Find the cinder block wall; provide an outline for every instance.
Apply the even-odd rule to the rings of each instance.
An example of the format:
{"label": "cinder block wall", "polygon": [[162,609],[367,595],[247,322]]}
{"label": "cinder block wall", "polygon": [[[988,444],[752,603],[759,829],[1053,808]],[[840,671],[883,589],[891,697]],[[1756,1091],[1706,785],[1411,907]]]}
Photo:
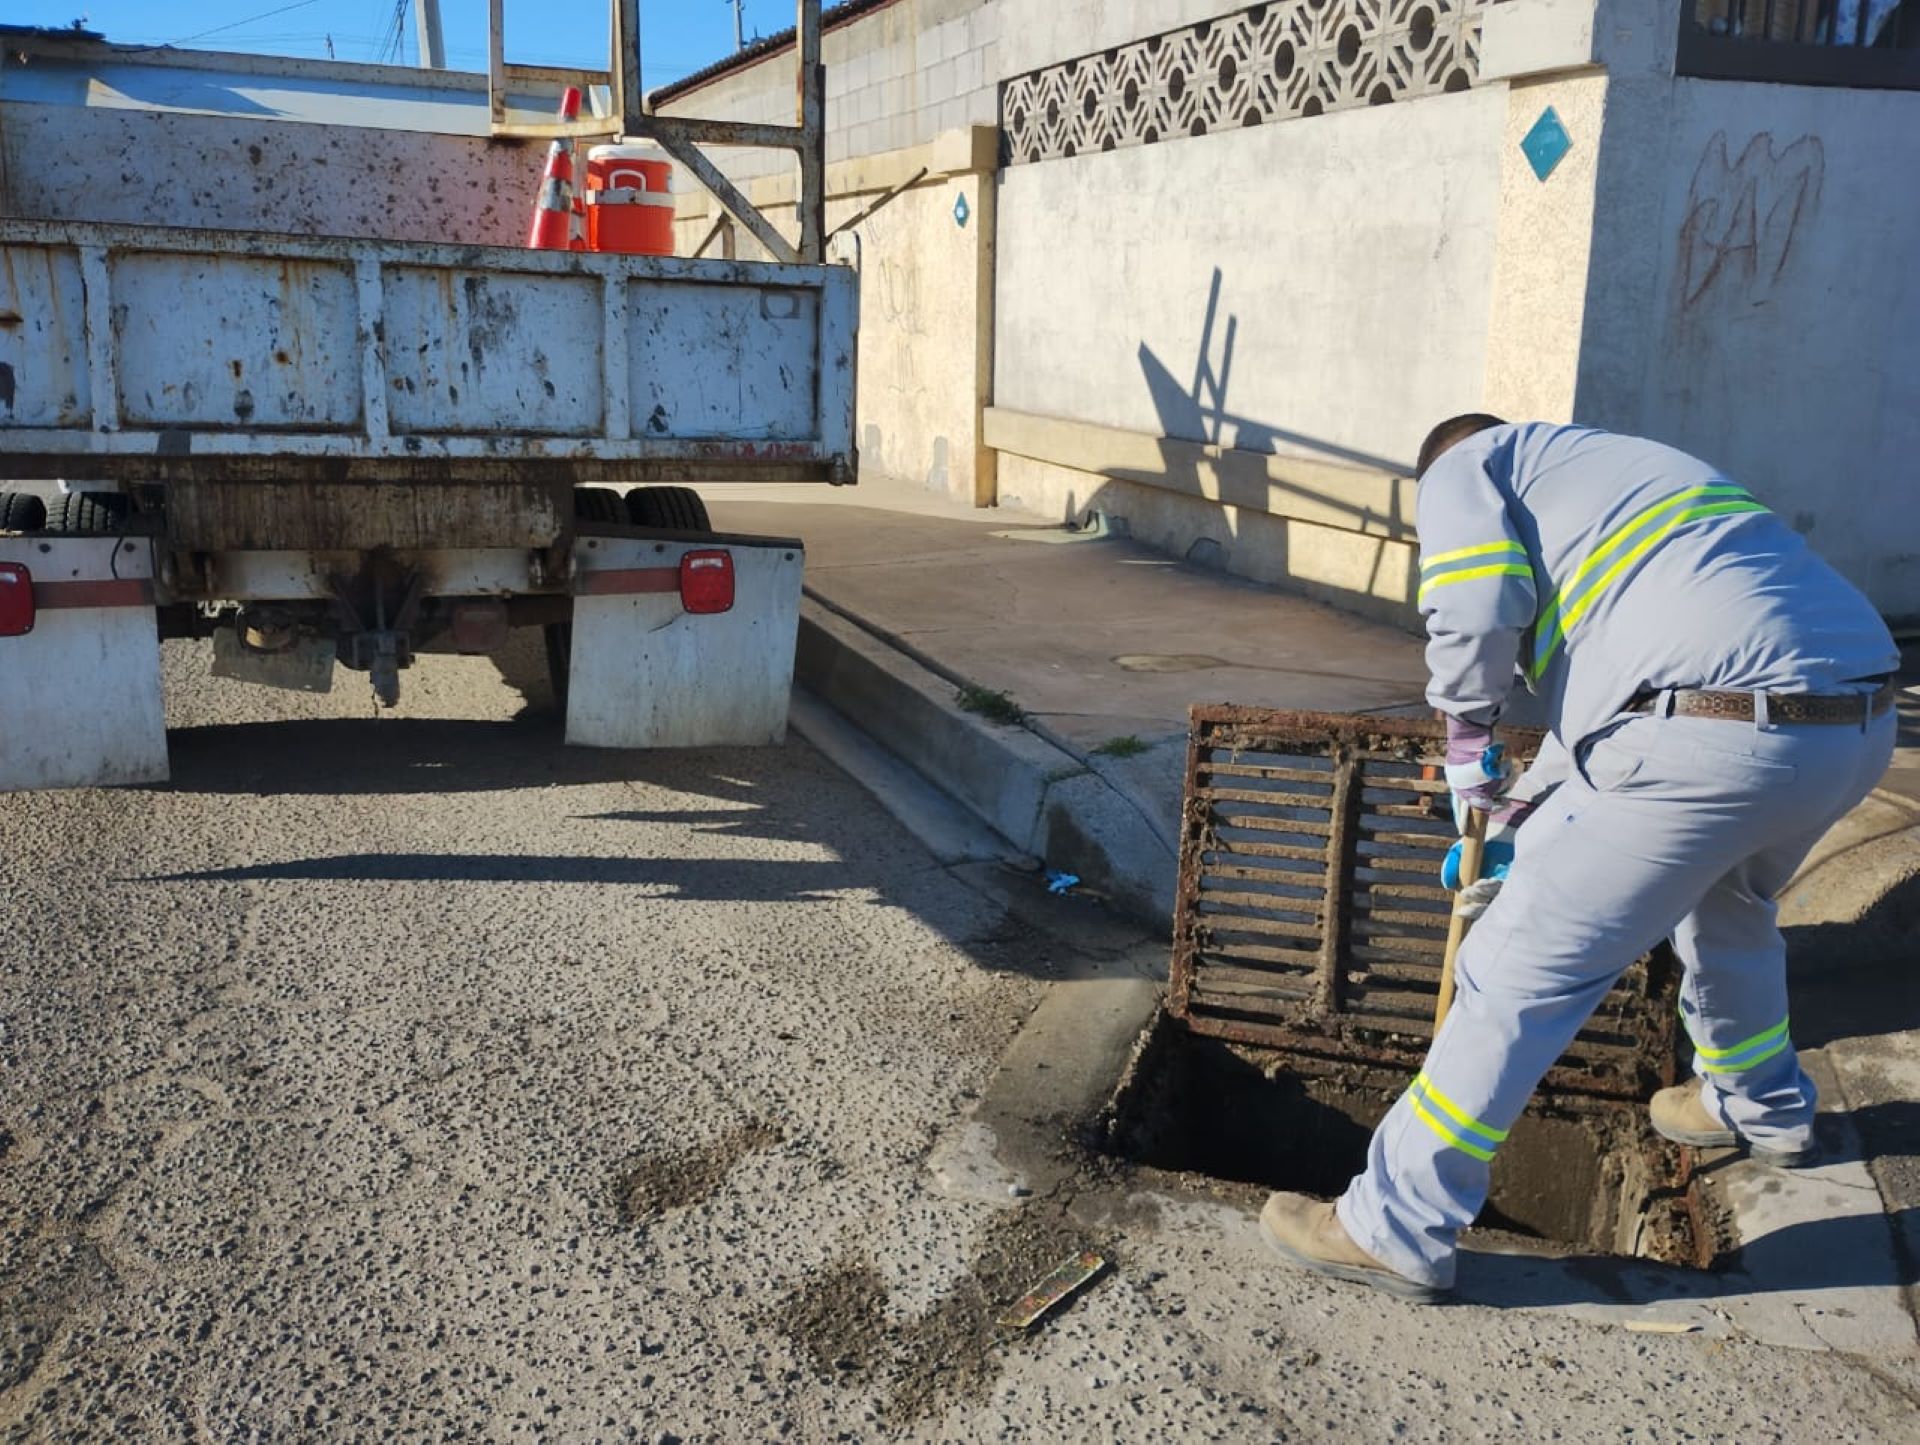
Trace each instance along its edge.
{"label": "cinder block wall", "polygon": [[[834,26],[830,7],[822,46],[825,70],[828,163],[925,144],[944,131],[994,123],[999,67],[998,6],[991,0],[897,0]],[[792,124],[795,112],[794,53],[789,46],[658,105],[661,114]],[[722,169],[736,180],[789,172],[793,158],[773,151],[738,151],[719,155]]]}

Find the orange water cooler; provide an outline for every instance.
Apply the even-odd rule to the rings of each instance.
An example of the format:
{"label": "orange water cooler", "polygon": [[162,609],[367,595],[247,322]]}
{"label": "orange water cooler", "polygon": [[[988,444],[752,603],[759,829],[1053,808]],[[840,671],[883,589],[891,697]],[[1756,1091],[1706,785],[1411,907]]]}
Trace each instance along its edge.
{"label": "orange water cooler", "polygon": [[591,251],[667,256],[674,255],[674,204],[671,192],[673,164],[657,147],[639,144],[599,145],[588,149],[586,187],[587,248]]}

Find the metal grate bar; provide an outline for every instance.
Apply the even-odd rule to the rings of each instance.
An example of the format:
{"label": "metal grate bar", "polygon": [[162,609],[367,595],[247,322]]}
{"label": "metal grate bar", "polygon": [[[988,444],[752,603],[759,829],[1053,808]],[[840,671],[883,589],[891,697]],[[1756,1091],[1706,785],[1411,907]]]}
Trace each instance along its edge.
{"label": "metal grate bar", "polygon": [[[1218,706],[1192,710],[1169,1009],[1196,1032],[1329,1058],[1416,1068],[1428,1042],[1449,918],[1450,896],[1439,884],[1440,865],[1455,836],[1445,785],[1429,777],[1444,744],[1438,723]],[[1639,962],[1620,980],[1547,1081],[1562,1092],[1634,1097],[1673,1079],[1676,964],[1659,954]],[[1531,734],[1507,739],[1524,758],[1539,741]]]}

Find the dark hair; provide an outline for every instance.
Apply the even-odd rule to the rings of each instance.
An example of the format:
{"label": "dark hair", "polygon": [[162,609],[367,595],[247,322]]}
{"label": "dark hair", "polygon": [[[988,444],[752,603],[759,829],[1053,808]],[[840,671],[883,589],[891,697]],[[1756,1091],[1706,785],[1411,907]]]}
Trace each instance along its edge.
{"label": "dark hair", "polygon": [[1486,413],[1470,413],[1453,417],[1434,427],[1423,442],[1419,452],[1415,475],[1416,479],[1423,477],[1437,459],[1454,445],[1468,437],[1488,429],[1509,424],[1501,418]]}

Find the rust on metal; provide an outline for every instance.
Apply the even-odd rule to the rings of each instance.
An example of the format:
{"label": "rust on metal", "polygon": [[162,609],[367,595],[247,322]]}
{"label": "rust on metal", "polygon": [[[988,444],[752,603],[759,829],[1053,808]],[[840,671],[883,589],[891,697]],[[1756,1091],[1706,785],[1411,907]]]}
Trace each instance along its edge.
{"label": "rust on metal", "polygon": [[155,598],[151,581],[145,578],[56,581],[34,581],[33,596],[35,607],[40,610],[71,609],[89,609],[153,605]]}
{"label": "rust on metal", "polygon": [[401,550],[508,547],[534,549],[558,541],[572,517],[568,487],[525,480],[508,481],[319,483],[266,478],[256,474],[220,480],[176,480],[169,488],[166,514],[172,548],[185,551],[357,551],[383,547]]}
{"label": "rust on metal", "polygon": [[582,572],[574,590],[578,596],[632,595],[677,592],[680,585],[680,572],[677,566],[652,568],[629,568]]}
{"label": "rust on metal", "polygon": [[[1455,834],[1445,783],[1433,774],[1445,735],[1434,721],[1220,706],[1195,707],[1191,719],[1168,1009],[1198,1033],[1302,1055],[1415,1068],[1429,1043],[1451,903],[1438,875]],[[1674,1080],[1676,963],[1664,948],[1636,962],[1615,985],[1545,1081],[1551,1090],[1608,1097],[1639,1097]],[[1508,732],[1505,740],[1523,760],[1539,746],[1539,733]]]}
{"label": "rust on metal", "polygon": [[809,456],[803,443],[703,442],[685,444],[691,455],[618,457],[542,454],[483,456],[470,451],[353,456],[257,451],[250,453],[111,453],[82,451],[8,452],[0,444],[0,481],[38,481],[51,474],[130,483],[243,483],[257,480],[295,483],[495,486],[527,482],[570,484],[714,483],[742,480],[741,465],[752,464],[751,481],[844,485],[848,466],[845,456]]}

